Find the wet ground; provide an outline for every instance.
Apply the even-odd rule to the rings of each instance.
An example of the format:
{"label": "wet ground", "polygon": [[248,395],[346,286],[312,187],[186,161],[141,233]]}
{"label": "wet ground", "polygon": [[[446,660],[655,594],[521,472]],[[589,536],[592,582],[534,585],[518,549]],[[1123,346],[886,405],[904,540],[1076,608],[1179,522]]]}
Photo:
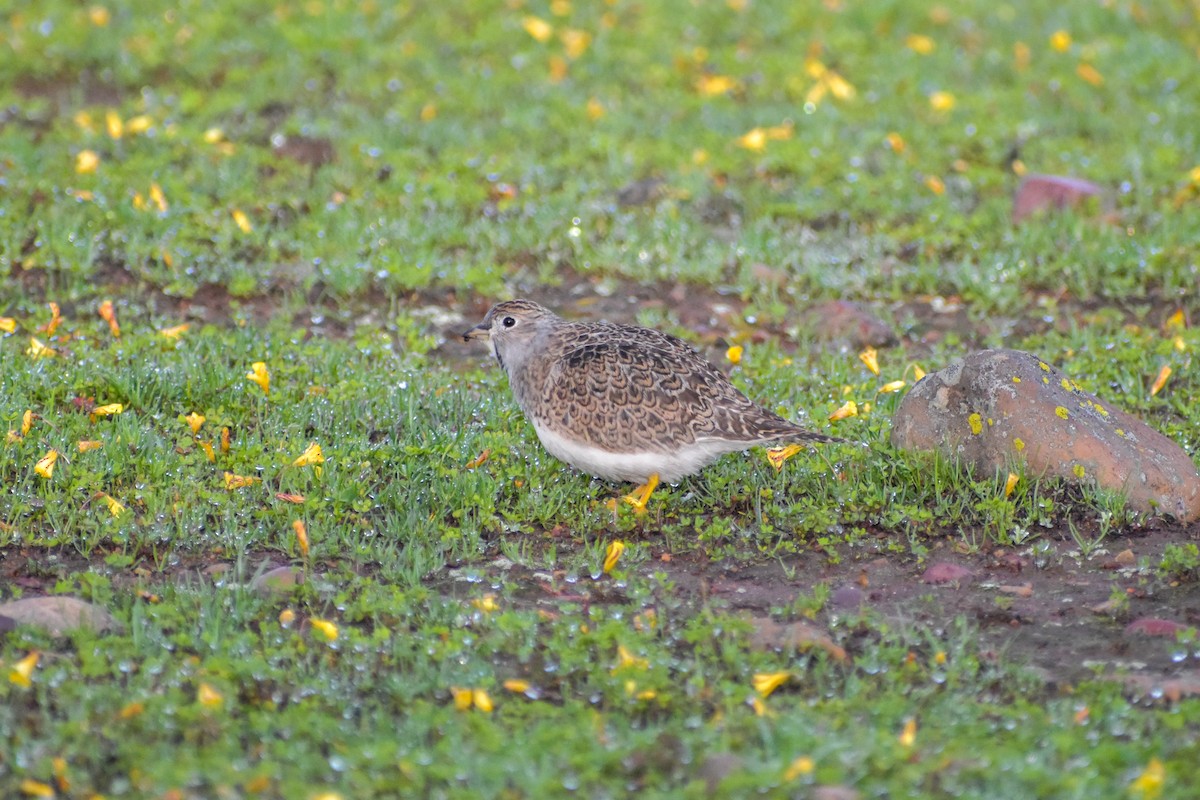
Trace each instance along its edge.
{"label": "wet ground", "polygon": [[[1042,674],[1049,685],[1065,685],[1102,674],[1124,683],[1131,694],[1153,700],[1200,693],[1200,642],[1177,643],[1177,633],[1200,625],[1200,577],[1193,574],[1173,583],[1154,570],[1168,544],[1200,541],[1200,524],[1185,526],[1159,519],[1106,539],[1097,550],[1083,554],[1068,530],[1046,530],[1029,546],[968,552],[955,536],[932,540],[925,561],[889,546],[884,533],[874,543],[831,554],[812,552],[781,561],[715,563],[700,553],[669,553],[650,529],[640,534],[655,559],[642,569],[666,572],[680,596],[695,603],[714,602],[759,621],[824,583],[833,593],[812,624],[827,632],[854,623],[861,611],[903,625],[945,629],[960,615],[979,629],[983,655],[1023,663]],[[514,287],[570,317],[630,322],[646,307],[663,307],[701,342],[718,345],[729,320],[739,319],[746,305],[736,294],[683,285],[645,286],[571,277],[555,288]],[[1072,325],[1092,310],[1058,302],[1056,316],[974,321],[955,298],[924,297],[866,309],[891,326],[914,356],[952,330],[969,346],[996,332],[1023,334]],[[479,363],[480,351],[464,346],[456,335],[483,317],[492,300],[441,290],[416,293],[400,301],[409,310],[421,309],[443,339],[432,356],[454,367]],[[149,309],[166,317],[227,324],[237,312],[260,317],[275,311],[281,295],[234,300],[221,287],[207,286],[189,299],[147,294]],[[324,309],[319,287],[293,321],[317,336],[343,336],[362,324],[381,325],[389,303],[366,300]],[[540,607],[569,602],[612,602],[612,590],[582,579],[570,595],[551,589],[546,577],[504,562],[493,544],[494,576],[529,586],[522,600]],[[72,568],[70,555],[23,551],[8,553],[0,563],[0,579],[17,582],[38,595]],[[784,348],[796,346],[784,332],[788,326],[804,323],[802,311],[795,322],[758,326],[756,336],[778,338]],[[173,568],[181,580],[210,572],[213,564],[198,561]],[[445,574],[431,577],[430,585],[455,594],[455,564]],[[554,540],[560,552],[573,544],[567,535]],[[856,347],[851,333],[831,346]],[[1145,309],[1122,309],[1130,318],[1147,316]],[[271,560],[265,553],[253,563]]]}

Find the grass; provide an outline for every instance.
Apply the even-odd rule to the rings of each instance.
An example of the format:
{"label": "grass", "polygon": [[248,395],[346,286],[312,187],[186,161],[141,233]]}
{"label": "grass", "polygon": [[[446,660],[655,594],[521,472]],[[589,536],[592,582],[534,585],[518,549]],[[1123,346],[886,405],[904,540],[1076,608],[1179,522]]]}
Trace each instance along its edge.
{"label": "grass", "polygon": [[[0,643],[0,793],[6,796],[261,797],[798,795],[832,784],[890,796],[1190,796],[1199,705],[1132,702],[1111,681],[1083,680],[1059,692],[928,597],[915,597],[904,619],[830,606],[830,578],[764,611],[780,621],[817,620],[838,647],[778,651],[753,644],[756,620],[708,585],[711,575],[778,564],[784,579],[815,561],[845,579],[879,553],[920,567],[952,547],[968,554],[1070,541],[1085,558],[1149,524],[1103,493],[1024,478],[1007,498],[1000,480],[890,447],[888,420],[900,397],[879,387],[982,345],[1030,349],[1194,451],[1197,426],[1194,328],[1163,329],[1175,310],[1196,318],[1197,153],[1196,9],[1183,3],[955,4],[446,3],[436,7],[340,2],[257,8],[228,3],[92,5],[51,1],[0,18],[0,313],[13,327],[0,340],[0,518],[0,566],[23,579],[0,585],[0,601],[47,592],[78,595],[111,611],[123,630],[58,638],[23,627]],[[778,474],[755,452],[659,492],[645,519],[604,506],[620,489],[565,470],[541,449],[494,366],[455,356],[458,300],[671,288],[727,299],[720,335],[747,347],[733,380],[780,412],[867,444],[795,458]],[[831,297],[869,301],[893,317],[904,343],[881,352],[878,378],[851,353],[806,347],[795,309]],[[1015,226],[1008,221],[1015,170],[1083,176],[1113,189],[1101,204]],[[1130,581],[1142,592],[1195,583],[1195,544],[1179,543]],[[289,593],[252,588],[265,563],[304,566],[308,581]],[[701,341],[670,301],[641,310],[639,319]],[[964,324],[938,328],[937,305],[964,306]],[[849,398],[861,414],[831,425],[824,420]],[[767,697],[753,679],[783,673],[790,677]],[[629,545],[613,572],[602,568],[615,540]],[[258,361],[270,372],[269,392],[246,378]],[[1164,393],[1148,391],[1163,364],[1175,369]],[[37,652],[28,687],[12,669]],[[95,313],[111,299],[122,334]],[[59,455],[49,478],[34,469],[51,450]],[[647,203],[621,203],[629,187],[648,190]],[[295,465],[314,441],[324,462]],[[1177,642],[1149,640],[1147,650],[1175,653]],[[57,354],[35,359],[33,338]]]}

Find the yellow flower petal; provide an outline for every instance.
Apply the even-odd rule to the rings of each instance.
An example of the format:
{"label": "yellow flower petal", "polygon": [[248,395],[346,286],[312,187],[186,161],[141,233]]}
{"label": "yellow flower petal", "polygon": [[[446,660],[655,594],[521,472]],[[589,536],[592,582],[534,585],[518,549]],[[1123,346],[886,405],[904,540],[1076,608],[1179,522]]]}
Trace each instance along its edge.
{"label": "yellow flower petal", "polygon": [[746,149],[757,152],[764,149],[767,141],[766,132],[761,127],[756,127],[744,134],[735,141],[737,145]]}
{"label": "yellow flower petal", "polygon": [[766,454],[769,462],[777,472],[781,471],[785,462],[790,458],[804,449],[804,447],[795,443],[780,447],[768,449]]}
{"label": "yellow flower petal", "polygon": [[15,332],[16,325],[16,321],[14,318],[4,317],[0,317],[0,331],[7,333],[11,333]]}
{"label": "yellow flower petal", "polygon": [[212,463],[215,463],[215,455],[213,447],[210,443],[201,441],[197,443],[205,453],[207,460]]}
{"label": "yellow flower petal", "polygon": [[472,689],[468,688],[451,687],[451,691],[454,707],[460,711],[466,711],[470,710],[474,703],[474,693]]}
{"label": "yellow flower petal", "polygon": [[1076,67],[1076,72],[1079,77],[1088,83],[1094,86],[1100,86],[1104,84],[1104,79],[1102,75],[1093,65],[1086,63],[1081,63]]}
{"label": "yellow flower petal", "polygon": [[879,375],[879,370],[877,358],[877,352],[875,348],[868,346],[857,356],[873,375]]}
{"label": "yellow flower petal", "polygon": [[1152,397],[1162,390],[1166,383],[1166,379],[1170,378],[1172,370],[1170,366],[1164,363],[1163,368],[1158,370],[1158,374],[1150,388],[1150,396]]}
{"label": "yellow flower petal", "polygon": [[95,407],[90,414],[90,418],[94,422],[101,417],[118,415],[124,412],[124,406],[120,403],[113,403]]}
{"label": "yellow flower petal", "polygon": [[783,777],[785,781],[791,781],[803,776],[811,774],[815,768],[815,764],[812,758],[805,756],[800,756],[793,761],[785,771]]}
{"label": "yellow flower petal", "polygon": [[858,408],[856,402],[852,400],[848,400],[827,418],[831,422],[837,421],[858,415]]}
{"label": "yellow flower petal", "polygon": [[606,575],[615,568],[627,546],[620,540],[615,540],[607,546],[603,567],[603,571]]}
{"label": "yellow flower petal", "polygon": [[56,797],[54,789],[50,785],[30,778],[26,778],[21,781],[20,788],[23,794],[30,797],[49,798]]}
{"label": "yellow flower petal", "polygon": [[206,420],[206,417],[196,412],[191,412],[185,417],[185,421],[191,430],[193,434],[197,434],[203,424]]}
{"label": "yellow flower petal", "polygon": [[494,594],[488,593],[479,598],[473,599],[470,604],[477,609],[485,613],[492,613],[499,610],[500,606],[497,602]]}
{"label": "yellow flower petal", "polygon": [[209,144],[217,144],[223,142],[225,139],[225,135],[222,129],[217,127],[213,127],[206,130],[203,136],[204,141]]}
{"label": "yellow flower petal", "polygon": [[1164,766],[1158,758],[1152,757],[1141,774],[1132,781],[1129,788],[1132,795],[1145,800],[1153,800],[1160,795],[1165,783],[1166,775]]}
{"label": "yellow flower petal", "polygon": [[97,27],[105,27],[109,24],[111,17],[109,10],[103,6],[99,5],[95,5],[88,9],[88,17],[92,24]]}
{"label": "yellow flower petal", "polygon": [[930,105],[935,111],[942,112],[948,111],[954,107],[956,103],[954,95],[945,91],[937,91],[930,95],[929,100]]}
{"label": "yellow flower petal", "polygon": [[256,384],[263,390],[264,394],[269,395],[270,383],[270,374],[264,362],[253,362],[251,372],[246,375],[247,379]]}
{"label": "yellow flower petal", "polygon": [[617,653],[618,657],[618,661],[611,671],[615,672],[622,669],[629,668],[644,670],[649,668],[649,659],[636,657],[624,645],[618,645]]}
{"label": "yellow flower petal", "polygon": [[150,200],[153,202],[160,213],[166,213],[169,207],[162,189],[158,183],[152,181],[149,191]]}
{"label": "yellow flower petal", "polygon": [[918,382],[925,377],[926,373],[919,365],[914,364],[913,367],[914,381]]}
{"label": "yellow flower petal", "polygon": [[81,440],[77,442],[77,448],[78,452],[83,453],[93,450],[102,448],[104,445],[102,441],[92,440]]}
{"label": "yellow flower petal", "polygon": [[182,324],[166,328],[159,331],[160,335],[173,340],[181,337],[190,327],[190,323],[184,323]]}
{"label": "yellow flower petal", "polygon": [[50,449],[35,465],[35,473],[45,479],[50,479],[53,474],[54,468],[59,456],[58,450]]}
{"label": "yellow flower petal", "polygon": [[34,416],[31,409],[27,409],[22,415],[21,434],[23,436],[28,434],[31,429]]}
{"label": "yellow flower petal", "polygon": [[261,479],[257,477],[239,475],[229,472],[224,472],[224,482],[227,490],[233,490],[242,488],[256,484],[261,482]]}
{"label": "yellow flower petal", "polygon": [[280,625],[286,627],[291,625],[296,620],[296,613],[291,609],[285,609],[279,613],[278,620]]}
{"label": "yellow flower petal", "polygon": [[275,498],[281,501],[299,505],[304,503],[306,499],[304,495],[287,493],[276,493]]}
{"label": "yellow flower petal", "polygon": [[114,139],[119,139],[123,137],[124,133],[124,123],[115,110],[107,110],[105,117],[105,123],[107,132],[110,137]]}
{"label": "yellow flower petal", "polygon": [[927,176],[924,181],[925,186],[932,192],[937,195],[943,195],[945,192],[945,186],[943,181],[937,176]]}
{"label": "yellow flower petal", "polygon": [[152,117],[143,114],[133,117],[125,123],[126,132],[133,135],[144,133],[152,127],[154,122]]}
{"label": "yellow flower petal", "polygon": [[296,520],[291,523],[297,539],[298,546],[302,558],[307,559],[309,555],[309,544],[306,527],[305,523],[301,520]]}
{"label": "yellow flower petal", "polygon": [[892,393],[904,388],[907,385],[905,380],[894,380],[883,385],[879,388],[880,393]]}
{"label": "yellow flower petal", "polygon": [[710,97],[725,94],[738,88],[739,82],[732,77],[721,75],[706,75],[699,76],[694,85],[696,90],[701,96]]}
{"label": "yellow flower petal", "polygon": [[917,730],[917,724],[915,718],[909,718],[905,723],[901,733],[898,738],[900,743],[906,747],[912,747],[915,743],[915,738]]}
{"label": "yellow flower petal", "polygon": [[98,498],[104,501],[113,517],[116,517],[125,511],[126,507],[121,503],[106,493],[100,493]]}
{"label": "yellow flower petal", "polygon": [[1051,48],[1058,52],[1065,52],[1070,48],[1072,41],[1071,35],[1066,30],[1058,30],[1051,36],[1049,41]]}
{"label": "yellow flower petal", "polygon": [[339,635],[339,630],[336,624],[330,621],[318,618],[311,618],[309,621],[311,626],[321,634],[326,640],[331,642],[336,640]]}
{"label": "yellow flower petal", "polygon": [[475,708],[485,713],[491,713],[494,709],[494,704],[488,693],[482,689],[474,689],[472,692],[472,699]]}
{"label": "yellow flower petal", "polygon": [[585,108],[588,119],[594,121],[603,117],[605,113],[605,107],[596,97],[590,97]]}
{"label": "yellow flower petal", "polygon": [[100,158],[97,153],[89,149],[86,149],[79,152],[76,157],[75,168],[76,172],[80,174],[90,174],[95,172],[100,163]]}
{"label": "yellow flower petal", "polygon": [[34,359],[47,358],[51,358],[58,355],[55,350],[36,338],[30,337],[30,345],[25,351],[27,355]]}
{"label": "yellow flower petal", "polygon": [[1004,496],[1007,498],[1011,496],[1019,480],[1019,476],[1015,473],[1010,472],[1007,477],[1004,489]]}
{"label": "yellow flower petal", "polygon": [[232,218],[237,226],[244,234],[248,234],[253,231],[253,227],[247,215],[241,209],[234,209],[231,213]]}
{"label": "yellow flower petal", "polygon": [[525,17],[522,21],[522,25],[526,32],[533,38],[540,43],[544,43],[550,39],[553,34],[553,27],[548,23],[538,17],[530,15]]}
{"label": "yellow flower petal", "polygon": [[1019,438],[1014,438],[1013,443],[1014,451],[1021,452],[1025,448],[1025,444],[1023,440]]}
{"label": "yellow flower petal", "polygon": [[219,708],[223,703],[223,696],[214,688],[205,682],[199,684],[197,691],[197,701],[203,706],[210,708]]}
{"label": "yellow flower petal", "polygon": [[900,134],[894,132],[890,132],[885,136],[885,141],[893,152],[902,153],[906,150],[907,144]]}
{"label": "yellow flower petal", "polygon": [[40,657],[39,651],[33,651],[26,656],[15,663],[11,669],[8,676],[10,682],[16,685],[26,688],[31,687],[31,678],[33,671],[37,665]]}
{"label": "yellow flower petal", "polygon": [[763,698],[769,697],[777,688],[789,680],[791,676],[790,672],[783,671],[772,673],[756,673],[752,678],[752,684],[756,692]]}
{"label": "yellow flower petal", "polygon": [[921,55],[927,55],[936,49],[936,44],[934,40],[928,36],[920,34],[911,34],[906,38],[905,43],[910,50]]}
{"label": "yellow flower petal", "polygon": [[321,446],[317,443],[313,441],[302,454],[292,462],[292,466],[301,467],[324,463],[325,459],[322,452]]}
{"label": "yellow flower petal", "polygon": [[487,462],[491,453],[491,449],[484,449],[480,454],[466,464],[465,469],[475,469]]}
{"label": "yellow flower petal", "polygon": [[512,679],[504,681],[503,686],[506,690],[518,694],[522,694],[528,691],[530,687],[530,685],[528,681],[517,679]]}
{"label": "yellow flower petal", "polygon": [[732,365],[736,365],[740,363],[745,349],[739,345],[735,345],[728,348],[726,352],[726,357]]}
{"label": "yellow flower petal", "polygon": [[591,34],[585,31],[574,29],[565,29],[560,34],[560,39],[563,43],[564,51],[569,59],[576,60],[585,53],[591,42]]}
{"label": "yellow flower petal", "polygon": [[120,338],[120,329],[112,300],[104,300],[98,308],[98,313],[101,318],[108,323],[112,335],[116,338]]}

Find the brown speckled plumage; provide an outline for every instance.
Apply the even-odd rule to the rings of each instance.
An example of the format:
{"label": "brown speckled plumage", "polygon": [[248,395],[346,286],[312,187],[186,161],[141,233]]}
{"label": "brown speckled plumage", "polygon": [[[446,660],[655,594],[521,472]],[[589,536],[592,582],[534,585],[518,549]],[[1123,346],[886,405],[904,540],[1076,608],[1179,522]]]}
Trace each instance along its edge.
{"label": "brown speckled plumage", "polygon": [[643,481],[653,472],[670,482],[694,472],[723,455],[755,445],[845,441],[802,428],[752,402],[722,373],[683,340],[654,329],[605,323],[569,322],[530,300],[515,300],[494,305],[481,324],[465,334],[464,339],[486,338],[509,379],[516,400],[551,453],[586,472],[607,479]]}

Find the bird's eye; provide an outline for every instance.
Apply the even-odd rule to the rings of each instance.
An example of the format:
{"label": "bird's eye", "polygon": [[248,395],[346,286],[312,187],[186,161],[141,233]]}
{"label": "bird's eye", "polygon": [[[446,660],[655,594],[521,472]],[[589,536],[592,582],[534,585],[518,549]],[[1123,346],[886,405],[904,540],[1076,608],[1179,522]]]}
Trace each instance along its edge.
{"label": "bird's eye", "polygon": [[502,321],[503,326],[506,328],[510,328],[516,325],[516,319],[511,316],[506,316]]}

